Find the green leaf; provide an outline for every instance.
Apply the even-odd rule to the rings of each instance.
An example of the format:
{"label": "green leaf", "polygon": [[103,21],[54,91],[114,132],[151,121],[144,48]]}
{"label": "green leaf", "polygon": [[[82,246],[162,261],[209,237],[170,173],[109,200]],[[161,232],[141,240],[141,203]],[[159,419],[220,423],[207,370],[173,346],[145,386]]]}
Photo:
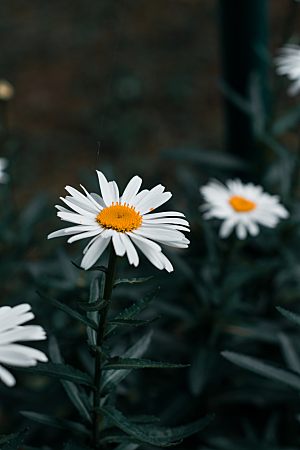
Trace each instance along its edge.
{"label": "green leaf", "polygon": [[290,369],[299,374],[300,374],[300,360],[298,355],[290,339],[284,333],[280,333],[279,335],[279,339],[284,357],[287,364]]}
{"label": "green leaf", "polygon": [[87,312],[100,311],[103,309],[107,302],[103,299],[104,300],[100,300],[93,302],[86,302],[82,301],[80,302],[78,301],[77,303],[79,307]]}
{"label": "green leaf", "polygon": [[[142,356],[147,350],[150,344],[152,336],[152,331],[151,331],[141,338],[129,349],[124,353],[124,358],[138,358]],[[111,385],[115,385],[119,383],[129,375],[132,369],[126,369],[122,370],[115,371],[117,370],[106,371],[103,375],[102,380],[102,388],[107,388],[111,386]]]}
{"label": "green leaf", "polygon": [[[133,319],[145,309],[149,304],[156,297],[159,290],[159,288],[157,288],[149,293],[144,297],[129,307],[125,309],[112,319],[113,320],[128,320]],[[117,327],[119,325],[110,324],[107,328],[106,333],[106,337],[112,333]]]}
{"label": "green leaf", "polygon": [[110,325],[125,326],[131,326],[135,327],[144,326],[148,325],[158,319],[156,318],[152,318],[154,319],[147,320],[127,319],[113,319],[108,321],[109,326]]}
{"label": "green leaf", "polygon": [[113,407],[103,406],[101,409],[102,413],[111,420],[114,424],[116,426],[124,432],[141,442],[142,442],[161,447],[166,447],[177,444],[187,437],[198,432],[206,426],[212,420],[211,416],[184,426],[174,428],[162,427],[154,427],[151,425],[147,425],[141,426],[130,421],[119,411]]}
{"label": "green leaf", "polygon": [[[102,272],[99,277],[95,276],[92,280],[90,286],[89,300],[89,304],[95,305],[95,303],[103,301],[103,292],[105,276]],[[88,344],[93,347],[97,346],[97,335],[96,330],[87,327],[87,336]],[[87,311],[87,318],[97,324],[98,329],[99,316],[99,312],[93,308],[91,311]]]}
{"label": "green leaf", "polygon": [[64,364],[46,363],[39,363],[33,367],[17,367],[18,370],[34,374],[37,374],[65,380],[71,381],[77,384],[82,384],[93,388],[93,381],[89,375],[69,365]]}
{"label": "green leaf", "polygon": [[[86,394],[81,391],[80,387],[77,387],[73,382],[60,379],[61,382],[67,394],[71,401],[78,411],[84,420],[90,423],[93,422],[90,415],[89,410],[83,399],[83,394]],[[52,336],[49,340],[49,352],[52,359],[54,363],[64,364],[64,362],[59,349],[56,339]]]}
{"label": "green leaf", "polygon": [[114,283],[114,287],[115,287],[121,284],[141,284],[153,279],[153,276],[149,276],[149,277],[129,278],[117,279]]}
{"label": "green leaf", "polygon": [[88,318],[81,315],[80,313],[66,305],[55,299],[38,292],[38,293],[42,298],[47,300],[49,301],[55,306],[59,309],[64,312],[68,315],[84,324],[89,327],[96,330],[97,328],[97,324],[93,321]]}
{"label": "green leaf", "polygon": [[91,268],[87,269],[82,268],[82,267],[73,261],[70,262],[76,267],[76,268],[85,272],[90,271],[99,271],[105,273],[107,272],[107,268],[104,266],[92,266]]}
{"label": "green leaf", "polygon": [[275,308],[285,317],[289,320],[295,323],[300,326],[300,315],[299,315],[295,313],[285,309],[279,306]]}
{"label": "green leaf", "polygon": [[112,369],[116,370],[125,369],[133,369],[156,368],[165,369],[178,368],[184,368],[190,365],[174,364],[166,362],[162,362],[154,361],[146,359],[130,358],[119,358],[115,357],[117,358],[112,358],[103,366],[103,370],[107,370]]}
{"label": "green leaf", "polygon": [[100,293],[100,289],[98,276],[94,276],[90,284],[89,298],[89,302],[92,303],[99,301],[99,299],[101,299]]}
{"label": "green leaf", "polygon": [[246,114],[253,116],[254,112],[252,103],[246,98],[241,95],[236,91],[227,83],[223,80],[222,79],[219,85],[221,91],[225,97],[229,100],[238,108]]}
{"label": "green leaf", "polygon": [[277,156],[283,160],[284,160],[290,156],[289,154],[289,150],[280,143],[272,136],[265,132],[260,135],[260,140],[263,142],[272,149]]}
{"label": "green leaf", "polygon": [[291,129],[299,124],[300,120],[300,107],[298,104],[297,106],[293,108],[277,120],[275,122],[272,127],[272,131],[274,135],[280,135]]}
{"label": "green leaf", "polygon": [[194,396],[199,395],[202,391],[206,383],[209,378],[215,364],[216,356],[210,349],[206,348],[200,348],[196,353],[193,361],[190,367],[189,374],[189,382],[191,391]]}
{"label": "green leaf", "polygon": [[300,376],[288,371],[281,368],[276,367],[252,357],[228,351],[225,351],[221,353],[223,357],[235,364],[245,369],[247,369],[255,373],[274,380],[279,381],[289,386],[298,390],[300,389]]}
{"label": "green leaf", "polygon": [[68,431],[70,432],[89,436],[89,431],[85,427],[85,426],[81,424],[76,422],[63,419],[42,414],[30,411],[19,411],[23,416],[29,419],[44,425]]}

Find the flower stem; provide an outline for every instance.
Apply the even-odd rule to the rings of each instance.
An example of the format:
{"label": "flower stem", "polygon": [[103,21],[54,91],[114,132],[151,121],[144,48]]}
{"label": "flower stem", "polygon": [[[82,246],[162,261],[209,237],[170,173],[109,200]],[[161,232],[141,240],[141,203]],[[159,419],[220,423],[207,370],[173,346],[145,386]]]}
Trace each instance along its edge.
{"label": "flower stem", "polygon": [[105,281],[103,297],[106,302],[104,307],[101,311],[99,321],[97,333],[96,348],[94,382],[95,386],[93,406],[94,407],[93,428],[93,440],[94,446],[96,449],[99,439],[101,420],[101,413],[99,413],[99,409],[101,397],[102,360],[102,350],[107,322],[107,318],[109,309],[113,287],[117,257],[114,251],[113,245],[111,243],[108,266],[105,277]]}

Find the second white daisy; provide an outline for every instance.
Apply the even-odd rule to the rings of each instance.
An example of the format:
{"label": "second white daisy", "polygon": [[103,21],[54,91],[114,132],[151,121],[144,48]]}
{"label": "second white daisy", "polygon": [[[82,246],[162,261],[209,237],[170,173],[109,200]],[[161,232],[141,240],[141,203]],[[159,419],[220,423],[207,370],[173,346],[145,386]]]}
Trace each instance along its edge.
{"label": "second white daisy", "polygon": [[286,75],[289,79],[293,81],[288,91],[291,96],[298,94],[300,90],[300,47],[296,45],[290,45],[283,46],[280,50],[279,55],[275,58],[275,62],[277,67],[277,73],[280,75]]}
{"label": "second white daisy", "polygon": [[228,237],[235,227],[238,239],[245,239],[248,233],[253,236],[259,234],[259,224],[271,228],[275,227],[278,223],[280,219],[288,217],[289,213],[280,203],[278,197],[264,192],[262,188],[251,183],[244,184],[238,180],[228,180],[225,185],[217,181],[212,181],[199,189],[206,203],[203,206],[206,219],[215,218],[223,220],[220,230],[220,236],[224,238]]}
{"label": "second white daisy", "polygon": [[63,220],[77,225],[51,233],[47,238],[52,238],[70,235],[69,243],[86,238],[92,238],[84,250],[84,254],[81,265],[84,269],[89,269],[100,257],[108,245],[112,241],[115,252],[118,256],[127,255],[129,263],[135,266],[139,265],[139,258],[136,247],[143,253],[154,266],[161,270],[165,269],[170,273],[173,269],[172,264],[162,252],[161,244],[173,247],[184,248],[188,247],[189,241],[181,231],[189,231],[189,224],[182,213],[170,211],[153,213],[154,210],[169,200],[173,194],[166,192],[164,186],[158,185],[150,190],[140,190],[142,179],[138,176],[134,176],[129,182],[121,196],[115,180],[108,182],[102,172],[97,171],[98,178],[102,197],[94,193],[88,193],[82,185],[85,195],[69,185],[65,188],[70,195],[60,199],[71,209],[59,206],[57,215]]}

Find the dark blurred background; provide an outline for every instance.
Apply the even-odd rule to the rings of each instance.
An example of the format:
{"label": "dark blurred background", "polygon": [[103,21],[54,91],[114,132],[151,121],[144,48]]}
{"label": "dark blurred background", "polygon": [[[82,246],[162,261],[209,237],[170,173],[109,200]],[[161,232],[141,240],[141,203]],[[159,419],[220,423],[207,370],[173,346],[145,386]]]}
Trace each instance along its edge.
{"label": "dark blurred background", "polygon": [[[18,136],[18,162],[22,174],[18,179],[20,199],[29,199],[39,190],[46,190],[57,196],[65,183],[79,183],[79,171],[101,168],[104,163],[114,164],[114,172],[121,172],[124,179],[137,171],[145,176],[155,170],[161,149],[190,145],[208,149],[221,149],[223,141],[222,101],[219,89],[220,74],[219,15],[218,1],[205,0],[123,1],[102,0],[70,1],[9,1],[0,2],[0,38],[1,42],[0,77],[8,80],[15,86],[15,96],[9,107],[9,126]],[[271,0],[270,5],[270,33],[272,50],[281,43],[283,19],[289,4],[289,0]]]}

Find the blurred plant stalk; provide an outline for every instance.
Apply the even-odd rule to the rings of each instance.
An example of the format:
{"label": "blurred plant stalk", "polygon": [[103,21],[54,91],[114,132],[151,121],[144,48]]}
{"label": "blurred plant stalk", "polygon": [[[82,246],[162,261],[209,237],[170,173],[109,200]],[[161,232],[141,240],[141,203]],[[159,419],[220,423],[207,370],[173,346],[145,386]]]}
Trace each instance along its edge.
{"label": "blurred plant stalk", "polygon": [[267,115],[269,102],[268,87],[268,68],[269,64],[267,47],[268,43],[268,0],[245,0],[241,1],[231,0],[219,0],[220,14],[220,40],[222,67],[222,82],[224,86],[225,146],[226,150],[245,160],[258,169],[262,160],[262,151],[257,144],[255,137],[258,129],[264,126],[264,119]]}

